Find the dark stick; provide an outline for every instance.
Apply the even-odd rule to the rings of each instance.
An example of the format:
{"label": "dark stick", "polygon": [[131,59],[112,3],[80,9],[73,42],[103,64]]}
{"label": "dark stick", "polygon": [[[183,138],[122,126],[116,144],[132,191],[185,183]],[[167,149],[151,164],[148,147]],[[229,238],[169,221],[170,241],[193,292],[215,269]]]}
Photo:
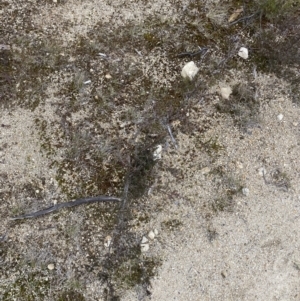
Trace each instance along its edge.
{"label": "dark stick", "polygon": [[39,217],[39,216],[51,213],[57,211],[62,208],[67,208],[77,206],[84,204],[88,204],[96,202],[103,202],[116,201],[120,203],[121,199],[115,197],[107,196],[98,196],[96,197],[92,197],[77,199],[73,201],[66,202],[57,204],[53,206],[40,210],[35,212],[17,216],[11,218],[11,220],[17,220],[31,218]]}

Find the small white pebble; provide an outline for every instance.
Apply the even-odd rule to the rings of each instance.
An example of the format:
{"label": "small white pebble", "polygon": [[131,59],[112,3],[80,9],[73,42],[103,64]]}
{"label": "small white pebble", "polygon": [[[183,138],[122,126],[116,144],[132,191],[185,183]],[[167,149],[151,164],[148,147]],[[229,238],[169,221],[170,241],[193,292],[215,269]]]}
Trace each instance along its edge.
{"label": "small white pebble", "polygon": [[209,167],[205,167],[200,170],[201,174],[204,174],[202,175],[207,174],[212,170],[209,168]]}
{"label": "small white pebble", "polygon": [[155,237],[155,233],[152,231],[151,230],[148,234],[148,236],[152,241]]}
{"label": "small white pebble", "polygon": [[248,49],[244,47],[241,47],[238,53],[238,55],[244,59],[247,59],[248,57]]}
{"label": "small white pebble", "polygon": [[189,78],[187,79],[192,80],[195,76],[198,73],[199,69],[192,60],[184,66],[182,70],[181,75],[184,78]]}
{"label": "small white pebble", "polygon": [[91,80],[88,80],[83,83],[86,85],[91,83]]}
{"label": "small white pebble", "polygon": [[112,238],[111,236],[107,236],[104,241],[104,246],[108,248],[111,244]]}
{"label": "small white pebble", "polygon": [[149,249],[149,244],[142,244],[141,247],[141,251],[143,252],[147,252]]}
{"label": "small white pebble", "polygon": [[157,237],[158,233],[158,230],[156,229],[154,229],[154,233]]}
{"label": "small white pebble", "polygon": [[47,266],[49,270],[53,270],[55,267],[53,263],[49,264],[47,265],[49,266]]}
{"label": "small white pebble", "polygon": [[155,150],[153,154],[153,160],[159,160],[161,159],[162,147],[161,145],[158,145]]}
{"label": "small white pebble", "polygon": [[232,94],[232,90],[231,87],[227,86],[228,87],[220,87],[220,93],[223,99],[228,100],[231,94]]}
{"label": "small white pebble", "polygon": [[106,74],[105,77],[107,79],[111,79],[113,77],[109,74]]}
{"label": "small white pebble", "polygon": [[277,120],[280,121],[283,119],[283,114],[279,114],[277,117]]}
{"label": "small white pebble", "polygon": [[147,243],[148,241],[148,240],[144,235],[142,238],[141,244]]}
{"label": "small white pebble", "polygon": [[242,191],[243,195],[248,196],[249,194],[249,189],[247,188],[243,188]]}
{"label": "small white pebble", "polygon": [[243,164],[241,162],[237,162],[236,164],[239,169],[243,169]]}

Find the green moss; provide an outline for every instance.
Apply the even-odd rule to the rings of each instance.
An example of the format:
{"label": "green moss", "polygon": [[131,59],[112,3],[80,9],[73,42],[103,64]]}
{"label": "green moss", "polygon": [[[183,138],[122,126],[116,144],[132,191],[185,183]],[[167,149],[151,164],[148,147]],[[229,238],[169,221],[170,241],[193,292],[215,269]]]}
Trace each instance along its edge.
{"label": "green moss", "polygon": [[6,289],[3,295],[3,301],[18,300],[30,301],[43,300],[47,296],[50,289],[50,282],[46,276],[39,273],[30,273],[21,277],[20,277]]}
{"label": "green moss", "polygon": [[82,293],[73,290],[69,290],[64,292],[59,295],[57,301],[84,301],[86,300],[83,295]]}
{"label": "green moss", "polygon": [[284,172],[278,168],[273,172],[271,174],[271,184],[272,184],[286,191],[288,191],[291,187],[291,181],[289,177],[286,172]]}
{"label": "green moss", "polygon": [[211,206],[212,210],[216,213],[221,212],[232,212],[234,208],[235,204],[235,197],[241,194],[243,186],[241,182],[238,178],[234,177],[229,174],[222,171],[221,173],[216,175],[216,179],[218,179],[218,185],[219,193],[218,191],[219,196],[212,201]]}
{"label": "green moss", "polygon": [[227,197],[222,197],[224,198],[219,198],[214,200],[212,203],[212,207],[213,211],[217,213],[218,212],[225,212],[223,211],[231,212],[233,209],[233,201],[232,199]]}
{"label": "green moss", "polygon": [[244,84],[240,83],[233,87],[233,92],[229,100],[223,100],[216,104],[216,108],[218,112],[228,114],[232,117],[235,125],[239,127],[243,131],[247,131],[251,128],[257,126],[259,123],[259,115],[260,103],[256,97],[256,87],[249,84]]}
{"label": "green moss", "polygon": [[101,225],[101,229],[106,232],[108,232],[113,231],[118,222],[119,212],[119,206],[115,204],[111,204],[111,205],[106,204],[102,207],[99,203],[94,205],[95,210],[89,210],[89,219],[100,225]]}
{"label": "green moss", "polygon": [[155,47],[160,45],[160,39],[156,36],[155,35],[155,34],[149,32],[145,32],[143,36],[149,49],[151,49]]}
{"label": "green moss", "polygon": [[256,2],[262,14],[264,14],[268,19],[273,20],[283,17],[293,12],[297,11],[297,10],[300,6],[300,1],[298,0],[265,0],[261,1],[256,1]]}
{"label": "green moss", "polygon": [[66,63],[66,57],[62,56],[63,50],[61,47],[59,42],[53,39],[47,38],[43,39],[36,37],[24,35],[14,39],[14,43],[16,47],[20,47],[21,51],[17,51],[13,52],[12,59],[16,71],[15,74],[15,79],[17,87],[16,94],[17,99],[16,104],[21,105],[34,111],[45,97],[45,92],[47,88],[45,82],[48,76],[54,72],[61,69]]}
{"label": "green moss", "polygon": [[178,228],[183,225],[181,221],[177,219],[169,219],[171,220],[163,221],[161,224],[163,229],[169,230],[172,231],[176,230]]}
{"label": "green moss", "polygon": [[152,277],[156,274],[156,270],[160,264],[160,261],[155,258],[147,258],[142,261],[136,258],[128,260],[122,263],[115,272],[113,276],[114,281],[123,288],[128,289],[140,284],[149,282]]}
{"label": "green moss", "polygon": [[211,138],[207,141],[203,143],[204,150],[211,156],[220,155],[220,152],[224,150],[224,146],[218,141],[218,137],[213,137],[215,138]]}
{"label": "green moss", "polygon": [[15,97],[16,90],[15,89],[14,73],[12,61],[12,53],[10,49],[5,49],[3,50],[2,51],[0,47],[0,89],[1,101],[1,105],[7,107],[11,105],[13,97]]}
{"label": "green moss", "polygon": [[218,234],[215,228],[213,228],[210,224],[207,228],[207,236],[210,242],[211,242],[217,238]]}

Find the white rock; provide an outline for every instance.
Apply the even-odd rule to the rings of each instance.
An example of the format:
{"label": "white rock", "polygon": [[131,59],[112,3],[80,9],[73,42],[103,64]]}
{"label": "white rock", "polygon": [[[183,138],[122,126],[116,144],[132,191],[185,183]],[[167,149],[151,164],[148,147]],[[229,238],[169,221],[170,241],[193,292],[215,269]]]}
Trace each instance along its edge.
{"label": "white rock", "polygon": [[49,266],[47,266],[49,270],[53,270],[55,267],[53,263],[49,264],[47,265]]}
{"label": "white rock", "polygon": [[223,99],[224,99],[228,100],[230,95],[232,94],[232,90],[231,87],[227,86],[225,87],[220,87],[220,93]]}
{"label": "white rock", "polygon": [[238,161],[237,163],[236,161],[236,164],[239,169],[243,169],[243,164],[242,163]]}
{"label": "white rock", "polygon": [[209,167],[205,167],[200,170],[201,174],[204,174],[202,175],[207,174],[212,170],[209,168]]}
{"label": "white rock", "polygon": [[198,73],[199,69],[192,60],[184,66],[181,72],[181,76],[185,78],[187,78],[191,80],[194,78],[197,73]]}
{"label": "white rock", "polygon": [[144,244],[148,242],[148,240],[144,235],[142,238],[141,244]]}
{"label": "white rock", "polygon": [[156,160],[160,160],[161,158],[162,146],[160,145],[159,144],[156,148],[156,149],[153,154],[153,159]]}
{"label": "white rock", "polygon": [[141,251],[143,252],[147,252],[149,249],[149,244],[141,244]]}
{"label": "white rock", "polygon": [[277,117],[277,120],[280,121],[283,119],[283,114],[279,114]]}
{"label": "white rock", "polygon": [[104,246],[108,248],[111,244],[112,238],[111,236],[107,236],[104,241]]}
{"label": "white rock", "polygon": [[248,59],[248,49],[244,47],[241,47],[238,53],[238,55],[244,59]]}
{"label": "white rock", "polygon": [[156,229],[154,229],[154,233],[157,237],[158,233],[158,230]]}
{"label": "white rock", "polygon": [[155,237],[155,233],[152,231],[151,230],[148,234],[148,236],[152,241]]}
{"label": "white rock", "polygon": [[242,191],[243,195],[248,196],[249,194],[249,189],[247,188],[243,188]]}

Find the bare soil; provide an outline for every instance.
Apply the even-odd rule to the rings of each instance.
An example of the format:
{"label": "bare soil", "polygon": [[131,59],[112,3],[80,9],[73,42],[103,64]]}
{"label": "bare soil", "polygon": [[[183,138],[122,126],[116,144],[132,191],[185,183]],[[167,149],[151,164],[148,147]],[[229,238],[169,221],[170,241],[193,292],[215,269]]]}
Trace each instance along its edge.
{"label": "bare soil", "polygon": [[[253,4],[236,1],[179,1],[65,0],[29,1],[7,0],[0,3],[1,26],[0,31],[0,218],[0,300],[47,300],[51,301],[138,300],[300,300],[300,224],[299,155],[300,151],[299,64],[299,11],[290,12],[289,18],[275,21]],[[122,198],[122,203],[99,203],[66,209],[34,219],[10,220],[13,216],[36,211],[57,203],[98,195],[109,195]],[[201,69],[193,81],[184,80],[180,75],[182,67],[191,60]],[[233,92],[227,100],[221,97],[220,87],[231,87]],[[228,19],[242,5],[245,11],[230,25]],[[249,57],[246,61],[237,55],[241,46],[249,48]],[[153,155],[159,144],[162,148],[161,159],[156,160]],[[151,230],[156,237],[148,237]]]}

